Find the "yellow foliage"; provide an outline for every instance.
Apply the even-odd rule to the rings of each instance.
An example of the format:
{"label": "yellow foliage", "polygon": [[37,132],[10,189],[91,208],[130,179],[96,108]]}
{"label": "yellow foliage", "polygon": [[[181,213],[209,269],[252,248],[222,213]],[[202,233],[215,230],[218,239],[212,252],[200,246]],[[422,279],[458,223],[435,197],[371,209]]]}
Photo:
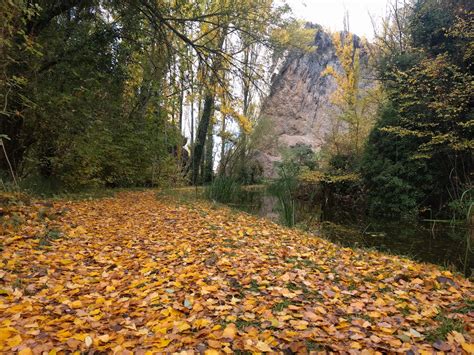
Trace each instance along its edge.
{"label": "yellow foliage", "polygon": [[243,115],[238,112],[232,107],[225,104],[220,105],[220,110],[225,120],[225,117],[232,117],[239,125],[246,134],[250,133],[252,129],[252,124],[249,118]]}
{"label": "yellow foliage", "polygon": [[304,23],[300,21],[294,21],[285,27],[281,27],[275,28],[272,32],[272,40],[280,46],[285,49],[291,48],[296,49],[302,50],[306,52],[311,52],[315,50],[314,41],[316,29],[306,28]]}
{"label": "yellow foliage", "polygon": [[[229,353],[241,351],[262,352],[285,352],[291,343],[293,352],[307,352],[307,338],[316,338],[331,351],[336,353],[362,348],[374,352],[382,348],[387,352],[409,351],[414,348],[434,352],[433,342],[425,339],[428,332],[439,327],[441,321],[435,316],[442,310],[444,315],[470,324],[471,314],[459,311],[473,295],[473,283],[459,275],[448,273],[431,264],[422,264],[403,258],[374,251],[343,248],[315,235],[277,225],[270,221],[199,201],[190,201],[183,205],[162,193],[158,199],[155,191],[119,193],[115,198],[77,201],[54,201],[54,210],[67,212],[48,222],[37,218],[38,210],[45,205],[15,206],[14,213],[22,216],[25,222],[17,233],[21,238],[3,245],[2,257],[15,263],[1,267],[1,279],[11,292],[0,298],[0,353],[45,354],[84,352],[123,353],[179,353],[185,351],[214,353],[214,349]],[[72,226],[93,232],[76,234],[57,240],[53,246],[44,248],[36,236],[52,226],[70,231]],[[443,346],[453,352],[472,351],[473,334],[451,332]],[[22,290],[10,286],[19,275],[29,275]],[[93,319],[97,309],[104,317],[99,321]],[[355,177],[328,177],[334,182]],[[402,344],[399,338],[408,333],[411,337]],[[10,216],[12,212],[4,210],[4,216]],[[440,277],[451,282],[439,283]],[[66,266],[61,260],[70,260]]]}
{"label": "yellow foliage", "polygon": [[304,171],[298,178],[302,183],[313,184],[322,183],[320,182],[329,183],[336,183],[349,181],[350,182],[354,182],[360,180],[361,176],[358,174],[353,173],[340,175],[336,175],[322,172],[318,171]]}
{"label": "yellow foliage", "polygon": [[340,127],[335,123],[336,130],[333,135],[331,143],[339,150],[340,145],[339,141],[348,140],[347,149],[354,149],[357,154],[367,137],[373,125],[375,118],[376,109],[381,99],[381,91],[378,86],[363,89],[361,81],[361,49],[355,47],[354,36],[350,33],[334,33],[332,38],[336,54],[342,70],[338,70],[332,66],[327,66],[321,75],[332,77],[335,81],[337,86],[334,92],[331,96],[331,101],[338,111],[335,115],[335,121],[344,124]]}

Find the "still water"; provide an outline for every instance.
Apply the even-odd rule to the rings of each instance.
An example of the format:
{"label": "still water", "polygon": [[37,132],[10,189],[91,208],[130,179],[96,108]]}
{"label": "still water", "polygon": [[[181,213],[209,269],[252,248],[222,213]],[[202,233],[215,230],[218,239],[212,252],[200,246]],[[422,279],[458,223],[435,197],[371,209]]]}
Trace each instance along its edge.
{"label": "still water", "polygon": [[[318,206],[308,206],[297,202],[295,215],[297,226],[318,234],[334,242],[351,247],[373,248],[385,252],[409,257],[415,260],[437,264],[454,271],[458,271],[469,277],[474,273],[474,228],[470,228],[439,223],[427,222],[405,222],[385,220],[378,220],[346,221],[339,219],[321,221],[318,215]],[[261,188],[243,190],[241,201],[233,206],[247,212],[271,219],[278,222],[280,218],[278,200]]]}

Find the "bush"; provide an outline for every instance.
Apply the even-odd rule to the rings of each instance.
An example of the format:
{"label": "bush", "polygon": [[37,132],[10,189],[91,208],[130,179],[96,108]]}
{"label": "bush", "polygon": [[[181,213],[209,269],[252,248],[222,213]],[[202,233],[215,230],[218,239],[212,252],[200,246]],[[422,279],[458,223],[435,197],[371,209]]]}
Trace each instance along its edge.
{"label": "bush", "polygon": [[282,160],[284,161],[277,164],[277,169],[279,178],[274,181],[270,184],[268,189],[269,193],[277,198],[279,203],[279,207],[280,219],[286,226],[291,227],[295,225],[295,209],[296,200],[295,195],[298,188],[298,177],[302,167],[297,160],[292,159],[291,155]]}
{"label": "bush", "polygon": [[423,198],[433,189],[433,181],[432,174],[425,160],[417,159],[412,159],[412,154],[416,149],[418,142],[409,137],[400,137],[389,132],[385,132],[383,128],[392,125],[400,120],[399,114],[393,106],[389,104],[381,108],[380,114],[381,116],[370,136],[363,156],[361,170],[368,193],[369,214],[397,218],[416,215]]}
{"label": "bush", "polygon": [[212,183],[205,188],[205,197],[216,202],[225,203],[237,202],[241,193],[241,185],[233,179],[229,177],[224,176],[220,176],[215,179]]}
{"label": "bush", "polygon": [[259,162],[254,160],[250,160],[249,162],[245,162],[245,164],[240,164],[237,169],[235,176],[236,176],[236,180],[242,184],[247,185],[257,184],[262,182],[263,174],[263,168]]}

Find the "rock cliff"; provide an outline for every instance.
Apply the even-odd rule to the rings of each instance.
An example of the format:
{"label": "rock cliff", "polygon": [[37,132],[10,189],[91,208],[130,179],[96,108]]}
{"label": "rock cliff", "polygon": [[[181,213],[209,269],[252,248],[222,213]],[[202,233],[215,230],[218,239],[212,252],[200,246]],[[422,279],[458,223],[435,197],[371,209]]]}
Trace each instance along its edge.
{"label": "rock cliff", "polygon": [[[272,138],[263,140],[258,150],[257,159],[262,166],[265,177],[276,177],[274,163],[281,160],[281,152],[284,147],[290,147],[300,144],[305,144],[311,147],[314,151],[318,151],[325,142],[334,122],[331,118],[335,113],[335,109],[331,103],[330,97],[336,88],[335,80],[331,76],[322,75],[327,66],[332,66],[337,70],[341,70],[331,36],[316,25],[311,25],[317,30],[314,42],[314,50],[309,52],[291,51],[285,56],[278,70],[273,76],[270,92],[262,105],[261,118],[269,128],[268,133]],[[363,53],[361,65],[363,72],[367,67],[367,55]],[[355,46],[360,48],[360,39],[354,35]],[[369,85],[365,81],[362,85]]]}

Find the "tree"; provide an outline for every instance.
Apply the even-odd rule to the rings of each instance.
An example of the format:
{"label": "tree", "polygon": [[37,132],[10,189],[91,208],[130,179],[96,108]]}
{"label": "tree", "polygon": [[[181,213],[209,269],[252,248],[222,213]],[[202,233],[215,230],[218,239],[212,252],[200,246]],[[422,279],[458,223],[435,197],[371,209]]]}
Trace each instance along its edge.
{"label": "tree", "polygon": [[[389,38],[381,42],[380,77],[383,81],[387,98],[386,109],[372,134],[367,147],[364,172],[367,182],[371,188],[371,205],[385,207],[388,212],[402,213],[407,211],[429,209],[434,213],[446,213],[461,196],[466,189],[472,188],[472,150],[474,146],[472,88],[473,77],[472,66],[472,49],[473,33],[468,24],[472,19],[472,10],[467,2],[439,1],[426,0],[414,2],[410,11],[402,11],[406,17],[398,19],[404,24],[404,45],[393,51]],[[400,187],[387,194],[389,184],[395,184]]]}
{"label": "tree", "polygon": [[[206,143],[212,147],[213,124],[220,118],[224,126],[232,119],[247,127],[241,109],[228,109],[240,106],[240,99],[233,89],[236,79],[245,82],[247,112],[249,105],[248,93],[262,83],[265,71],[260,62],[245,60],[248,50],[273,46],[273,34],[285,25],[286,6],[279,7],[271,0],[207,0],[179,2],[135,0],[129,2],[65,0],[61,1],[38,0],[27,2],[10,2],[2,9],[1,18],[6,24],[2,29],[0,98],[3,104],[0,132],[12,139],[4,145],[14,169],[23,177],[56,183],[62,187],[71,189],[91,185],[124,186],[154,184],[157,176],[177,175],[172,180],[182,179],[182,133],[186,107],[191,101],[193,121],[196,106],[201,107],[196,133],[192,124],[192,163],[188,164],[194,183],[202,170],[204,155],[212,156],[212,148],[205,152]],[[2,159],[0,167],[2,174],[10,169]],[[213,168],[212,159],[207,159],[207,166]]]}
{"label": "tree", "polygon": [[[128,186],[149,183],[154,162],[167,160],[178,136],[175,128],[168,123],[166,89],[166,75],[169,56],[159,32],[154,30],[140,12],[128,10],[117,3],[66,1],[40,1],[22,6],[8,18],[10,38],[1,48],[6,54],[3,64],[2,97],[5,104],[0,124],[1,132],[11,136],[11,144],[6,145],[16,170],[38,185],[40,181],[57,182],[60,187],[72,189],[87,185],[100,184]],[[44,190],[45,186],[37,186]]]}
{"label": "tree", "polygon": [[[333,125],[334,129],[334,133],[329,143],[332,147],[328,148],[335,154],[352,154],[359,158],[363,146],[372,126],[374,122],[378,98],[380,97],[379,88],[376,86],[369,87],[363,82],[361,64],[361,60],[367,60],[367,50],[362,47],[368,46],[349,32],[333,33],[333,42],[338,60],[341,66],[340,70],[329,65],[323,73],[323,75],[329,75],[335,79],[337,86],[335,91],[331,97],[331,102],[336,107],[335,118]],[[361,51],[365,51],[364,55]]]}

